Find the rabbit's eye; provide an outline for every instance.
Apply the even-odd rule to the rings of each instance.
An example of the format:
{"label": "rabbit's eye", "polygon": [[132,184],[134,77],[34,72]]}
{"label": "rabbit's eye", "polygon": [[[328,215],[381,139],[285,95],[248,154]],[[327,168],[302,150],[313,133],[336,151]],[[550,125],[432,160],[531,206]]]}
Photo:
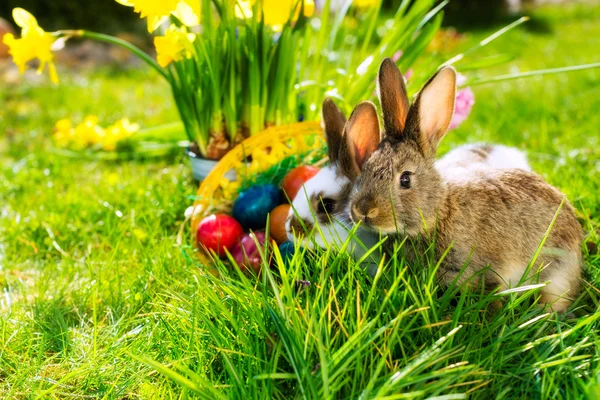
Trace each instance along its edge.
{"label": "rabbit's eye", "polygon": [[403,172],[400,177],[400,186],[405,189],[407,189],[411,187],[411,173],[409,172]]}
{"label": "rabbit's eye", "polygon": [[336,203],[336,201],[332,199],[328,198],[321,198],[318,204],[318,212],[321,213],[325,213],[329,214],[333,213]]}

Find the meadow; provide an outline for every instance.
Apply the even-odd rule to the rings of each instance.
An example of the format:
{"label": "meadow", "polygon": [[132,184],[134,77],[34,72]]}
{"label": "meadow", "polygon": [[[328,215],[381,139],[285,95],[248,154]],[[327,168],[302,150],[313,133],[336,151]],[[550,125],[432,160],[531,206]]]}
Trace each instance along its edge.
{"label": "meadow", "polygon": [[[197,189],[184,156],[178,152],[165,157],[107,161],[60,155],[53,149],[51,134],[55,121],[67,117],[80,121],[86,114],[98,115],[101,121],[127,117],[148,127],[178,119],[167,85],[149,69],[105,67],[93,70],[61,71],[62,83],[57,87],[40,80],[5,85],[0,91],[0,372],[0,398],[100,398],[104,399],[191,398],[286,398],[561,399],[600,398],[600,180],[600,69],[472,86],[477,100],[470,118],[443,140],[442,152],[463,143],[484,141],[515,146],[526,152],[533,168],[565,193],[576,208],[586,235],[584,288],[568,316],[542,312],[535,304],[538,290],[503,295],[439,287],[434,278],[436,262],[426,253],[420,262],[408,265],[401,257],[392,259],[375,279],[370,277],[344,254],[331,249],[307,258],[297,255],[287,267],[263,273],[260,278],[242,276],[218,264],[220,275],[214,276],[198,263],[188,240],[179,246],[177,236]],[[483,72],[484,76],[595,62],[600,46],[600,5],[546,6],[532,12],[532,20],[481,49],[483,55],[508,54],[513,60]],[[499,27],[468,31],[450,54],[445,48],[430,57],[443,59],[470,47]],[[503,308],[495,314],[486,313],[487,305],[501,297]],[[184,238],[192,237],[184,224]]]}

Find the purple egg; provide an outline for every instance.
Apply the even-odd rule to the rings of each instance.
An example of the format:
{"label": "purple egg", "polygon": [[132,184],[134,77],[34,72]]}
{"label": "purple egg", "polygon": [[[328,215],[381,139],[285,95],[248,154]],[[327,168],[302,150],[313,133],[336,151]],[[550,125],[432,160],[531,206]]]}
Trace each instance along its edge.
{"label": "purple egg", "polygon": [[265,238],[264,232],[252,232],[254,233],[244,234],[240,240],[235,244],[231,250],[231,254],[237,264],[244,272],[253,271],[257,274],[261,271],[261,257],[256,242],[262,247],[264,246]]}

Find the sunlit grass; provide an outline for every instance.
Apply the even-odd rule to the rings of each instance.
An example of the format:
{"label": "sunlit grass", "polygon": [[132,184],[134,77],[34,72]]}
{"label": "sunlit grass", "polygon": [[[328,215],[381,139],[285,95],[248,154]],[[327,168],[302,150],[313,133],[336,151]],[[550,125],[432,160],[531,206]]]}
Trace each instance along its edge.
{"label": "sunlit grass", "polygon": [[[440,288],[434,280],[435,262],[426,254],[418,264],[406,263],[400,255],[384,265],[374,279],[344,255],[330,250],[303,258],[300,254],[286,266],[257,278],[240,276],[220,264],[218,276],[205,273],[190,250],[177,248],[175,237],[196,189],[183,158],[113,163],[65,158],[50,153],[50,130],[57,119],[95,114],[108,123],[125,116],[148,127],[177,119],[167,87],[147,71],[114,71],[70,77],[63,70],[64,82],[59,88],[42,85],[17,86],[0,93],[0,368],[0,392],[2,398],[58,398],[72,396],[107,398],[301,398],[483,398],[596,398],[600,393],[600,322],[600,256],[584,249],[586,270],[582,294],[573,307],[574,315],[562,317],[540,311],[535,304],[538,289],[502,296]],[[600,244],[600,131],[600,71],[583,72],[474,87],[477,102],[468,121],[444,140],[443,151],[464,142],[488,141],[514,145],[528,152],[533,168],[566,193],[578,210],[589,243]],[[546,8],[533,15],[533,21],[548,22],[551,33],[537,33],[522,27],[485,48],[484,54],[508,53],[517,57],[514,62],[484,72],[488,76],[526,70],[595,62],[600,44],[600,8]],[[469,34],[460,46],[468,48],[494,30]],[[486,311],[489,304],[501,297],[505,304],[495,315]],[[295,287],[298,279],[312,282],[301,291]]]}

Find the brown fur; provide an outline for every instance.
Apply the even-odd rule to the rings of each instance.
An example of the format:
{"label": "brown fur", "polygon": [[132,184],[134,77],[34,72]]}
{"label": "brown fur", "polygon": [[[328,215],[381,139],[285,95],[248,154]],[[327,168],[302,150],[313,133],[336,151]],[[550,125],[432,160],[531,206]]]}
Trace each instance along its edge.
{"label": "brown fur", "polygon": [[[485,283],[492,282],[503,287],[516,286],[543,238],[564,198],[563,194],[548,184],[538,175],[520,170],[508,170],[496,176],[482,176],[467,184],[446,186],[437,209],[436,252],[440,258],[446,249],[452,246],[444,261],[439,278],[446,284],[458,277],[451,267],[462,266],[470,256],[470,261],[463,276],[458,281],[463,281],[489,264],[498,275],[489,272]],[[570,204],[566,201],[562,206],[554,226],[530,275],[540,266],[544,268],[540,275],[541,282],[555,279],[568,281],[568,299],[577,294],[580,275],[580,260],[581,230]],[[565,294],[562,289],[553,295],[559,296]],[[558,277],[566,272],[564,277]]]}
{"label": "brown fur", "polygon": [[344,128],[343,139],[338,154],[338,160],[340,169],[350,180],[354,180],[358,176],[363,165],[367,158],[377,147],[381,141],[378,116],[376,108],[373,103],[367,101],[363,101],[354,109]]}
{"label": "brown fur", "polygon": [[326,98],[323,103],[322,108],[322,117],[326,139],[327,140],[329,161],[333,163],[337,162],[339,150],[341,146],[343,129],[344,130],[346,119],[341,111],[330,98]]}
{"label": "brown fur", "polygon": [[[402,76],[399,70],[391,59],[385,59],[382,63],[379,71],[378,90],[380,94],[380,99],[382,103],[384,130],[389,133],[394,132],[399,134],[404,131],[407,115],[409,108],[409,103],[405,84]],[[381,85],[381,81],[395,81],[399,83],[398,85]]]}
{"label": "brown fur", "polygon": [[[524,277],[523,281],[540,270],[540,282],[551,282],[541,290],[543,304],[551,303],[555,310],[565,311],[578,292],[581,273],[581,252],[582,232],[572,207],[561,192],[544,181],[539,175],[521,170],[486,171],[466,182],[445,183],[434,166],[435,152],[452,116],[456,88],[453,69],[445,69],[428,82],[409,110],[404,132],[387,134],[378,148],[365,163],[361,175],[356,181],[350,201],[351,217],[356,222],[361,221],[367,227],[389,234],[399,233],[429,244],[435,241],[435,252],[438,259],[450,248],[438,272],[439,279],[445,284],[455,281],[463,282],[489,265],[491,270],[484,276],[487,288],[518,286],[562,202],[557,219],[529,275]],[[399,186],[400,174],[410,171],[411,185],[409,189]],[[380,86],[397,85],[397,81],[380,81]],[[461,276],[460,271],[468,261],[468,265]],[[394,91],[380,91],[382,96]],[[482,157],[486,156],[485,149],[481,149]],[[382,98],[381,104],[391,103]]]}
{"label": "brown fur", "polygon": [[290,226],[291,230],[297,234],[306,234],[311,232],[313,228],[313,225],[308,221],[302,220],[302,221],[298,219],[297,215],[293,214],[290,217]]}
{"label": "brown fur", "polygon": [[471,149],[471,153],[472,152],[478,156],[481,160],[486,160],[493,148],[491,145],[483,144],[478,146]]}

